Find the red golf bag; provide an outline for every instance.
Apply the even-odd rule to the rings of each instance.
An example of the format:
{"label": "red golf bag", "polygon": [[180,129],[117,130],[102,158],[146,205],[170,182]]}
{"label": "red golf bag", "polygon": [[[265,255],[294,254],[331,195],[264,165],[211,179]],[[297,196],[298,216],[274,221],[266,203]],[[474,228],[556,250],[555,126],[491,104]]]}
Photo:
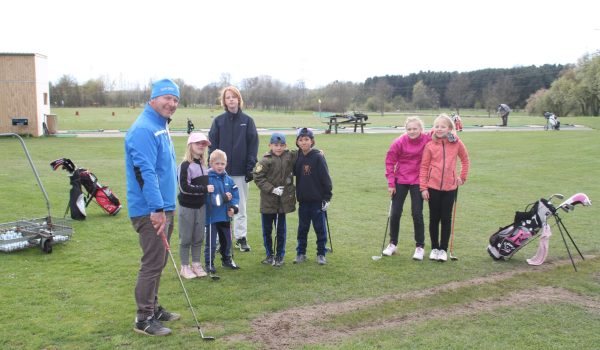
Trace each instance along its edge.
{"label": "red golf bag", "polygon": [[[91,201],[95,200],[100,207],[110,215],[116,215],[120,211],[122,207],[118,198],[110,189],[110,188],[99,183],[97,177],[89,170],[82,168],[76,168],[73,162],[69,159],[65,158],[54,160],[50,165],[55,171],[59,166],[70,173],[70,182],[72,187],[70,193],[70,197],[69,204],[65,212],[65,216],[70,210],[72,219],[77,220],[84,220],[86,216],[85,210]],[[81,187],[83,187],[87,193],[84,197]]]}

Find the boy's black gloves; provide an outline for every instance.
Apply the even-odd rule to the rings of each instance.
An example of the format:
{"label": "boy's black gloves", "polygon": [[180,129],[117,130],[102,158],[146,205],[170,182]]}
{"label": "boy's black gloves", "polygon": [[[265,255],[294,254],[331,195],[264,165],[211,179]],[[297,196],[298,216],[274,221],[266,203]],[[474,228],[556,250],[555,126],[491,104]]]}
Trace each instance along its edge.
{"label": "boy's black gloves", "polygon": [[253,180],[253,176],[252,172],[248,172],[247,174],[246,172],[245,179],[246,183],[251,182]]}

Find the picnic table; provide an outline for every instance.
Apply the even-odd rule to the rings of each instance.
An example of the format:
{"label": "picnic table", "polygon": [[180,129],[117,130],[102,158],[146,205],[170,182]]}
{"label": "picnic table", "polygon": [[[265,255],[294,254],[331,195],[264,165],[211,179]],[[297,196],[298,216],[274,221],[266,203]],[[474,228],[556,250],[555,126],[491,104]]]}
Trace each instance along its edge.
{"label": "picnic table", "polygon": [[368,115],[361,113],[354,113],[350,115],[340,115],[338,114],[326,117],[329,120],[322,122],[328,125],[327,133],[331,133],[332,126],[336,135],[338,132],[338,128],[345,128],[347,124],[354,127],[353,133],[356,133],[359,126],[360,126],[361,133],[364,133],[364,126],[371,123],[365,121],[368,120]]}

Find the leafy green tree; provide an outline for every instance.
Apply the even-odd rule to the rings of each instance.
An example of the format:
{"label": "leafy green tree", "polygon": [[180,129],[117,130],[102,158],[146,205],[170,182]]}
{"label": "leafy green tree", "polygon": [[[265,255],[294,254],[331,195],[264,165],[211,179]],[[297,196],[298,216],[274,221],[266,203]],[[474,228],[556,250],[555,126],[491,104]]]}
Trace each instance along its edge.
{"label": "leafy green tree", "polygon": [[51,98],[51,102],[55,105],[69,107],[75,107],[81,105],[81,94],[77,80],[73,76],[69,75],[63,75],[58,81],[56,85],[51,86],[50,94]]}
{"label": "leafy green tree", "polygon": [[412,103],[415,108],[418,109],[437,108],[439,105],[439,94],[434,90],[430,88],[422,81],[418,81],[413,87],[412,98]]}

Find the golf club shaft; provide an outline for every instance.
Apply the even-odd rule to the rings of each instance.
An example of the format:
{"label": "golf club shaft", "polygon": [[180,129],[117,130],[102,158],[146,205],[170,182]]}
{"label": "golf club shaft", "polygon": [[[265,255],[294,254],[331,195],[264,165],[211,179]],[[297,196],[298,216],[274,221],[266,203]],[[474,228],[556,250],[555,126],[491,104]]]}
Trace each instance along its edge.
{"label": "golf club shaft", "polygon": [[189,298],[189,296],[185,287],[182,279],[178,271],[177,265],[171,251],[169,243],[166,236],[164,232],[161,232],[161,237],[164,246],[172,262],[174,269],[184,293],[185,297],[194,319],[197,327],[203,339],[205,337],[202,331],[194,309]]}
{"label": "golf club shaft", "polygon": [[382,247],[380,251],[380,256],[384,255],[383,254],[383,250],[385,249],[385,244],[388,230],[390,221],[392,205],[393,201],[393,195],[389,206],[388,214],[384,236],[382,244]]}
{"label": "golf club shaft", "polygon": [[333,251],[331,235],[330,231],[328,218],[327,211],[324,211],[323,213],[325,217],[327,232],[329,237],[330,249],[331,253],[333,253]]}
{"label": "golf club shaft", "polygon": [[457,259],[454,255],[454,244],[453,246],[454,238],[454,229],[456,214],[457,207],[458,187],[457,187],[455,191],[454,201],[453,206],[453,211],[451,229],[451,233],[450,248],[449,250],[451,259]]}

